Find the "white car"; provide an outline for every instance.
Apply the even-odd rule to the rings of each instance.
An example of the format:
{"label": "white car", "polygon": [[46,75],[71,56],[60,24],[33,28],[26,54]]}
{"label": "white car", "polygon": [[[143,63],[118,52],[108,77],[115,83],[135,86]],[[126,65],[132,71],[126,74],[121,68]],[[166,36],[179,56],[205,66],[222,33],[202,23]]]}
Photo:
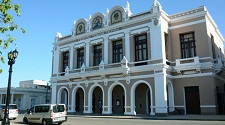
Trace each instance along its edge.
{"label": "white car", "polygon": [[[18,115],[18,111],[17,106],[16,104],[9,104],[9,119],[14,119],[15,120],[16,119]],[[0,120],[3,120],[4,119],[5,109],[5,104],[0,104]]]}
{"label": "white car", "polygon": [[44,125],[53,124],[58,123],[56,124],[61,125],[62,123],[67,121],[67,113],[65,104],[38,104],[40,105],[36,105],[27,110],[27,113],[24,115],[23,122],[27,124],[30,123],[38,123]]}

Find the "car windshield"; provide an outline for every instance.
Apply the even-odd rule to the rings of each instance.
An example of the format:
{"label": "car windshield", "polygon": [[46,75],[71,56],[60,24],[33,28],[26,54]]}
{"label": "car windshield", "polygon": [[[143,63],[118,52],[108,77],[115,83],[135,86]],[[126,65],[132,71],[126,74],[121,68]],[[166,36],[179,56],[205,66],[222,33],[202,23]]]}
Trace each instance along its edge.
{"label": "car windshield", "polygon": [[54,106],[53,107],[53,112],[55,113],[60,112],[64,112],[65,108],[64,109],[64,105],[56,105]]}
{"label": "car windshield", "polygon": [[[9,105],[9,109],[17,109],[17,106],[15,105]],[[5,105],[4,106],[3,104],[2,109],[5,109]]]}

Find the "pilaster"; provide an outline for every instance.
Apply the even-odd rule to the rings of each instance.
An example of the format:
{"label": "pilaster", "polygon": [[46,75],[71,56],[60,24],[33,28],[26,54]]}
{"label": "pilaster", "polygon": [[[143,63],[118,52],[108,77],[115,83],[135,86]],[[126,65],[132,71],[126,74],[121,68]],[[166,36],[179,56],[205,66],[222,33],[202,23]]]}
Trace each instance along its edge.
{"label": "pilaster", "polygon": [[108,36],[105,36],[104,39],[104,64],[108,64],[108,52],[109,52],[108,48],[108,44],[109,40],[108,41]]}
{"label": "pilaster", "polygon": [[56,96],[57,98],[56,89],[56,83],[52,83],[52,91],[51,89],[52,94],[50,95],[52,95],[51,102],[52,104],[56,104]]}
{"label": "pilaster", "polygon": [[69,68],[71,71],[73,68],[73,62],[74,58],[73,60],[74,54],[74,49],[72,45],[70,47],[70,58],[68,59],[70,59],[69,63],[70,61]]}
{"label": "pilaster", "polygon": [[86,42],[85,51],[86,62],[85,66],[88,67],[89,67],[89,63],[90,53],[90,43],[89,42],[91,41],[86,41],[85,44]]}
{"label": "pilaster", "polygon": [[155,17],[157,18],[153,18],[151,23],[150,26],[150,34],[151,50],[151,58],[152,60],[163,59],[163,63],[166,63],[165,48],[165,41],[163,27],[161,23],[161,17]]}
{"label": "pilaster", "polygon": [[0,100],[0,104],[2,104],[2,97],[3,97],[1,93]]}
{"label": "pilaster", "polygon": [[52,56],[53,60],[53,73],[51,74],[58,74],[59,72],[59,50],[58,46],[54,46],[53,49],[53,58]]}
{"label": "pilaster", "polygon": [[13,103],[14,94],[11,94],[11,100],[10,104],[14,104]]}
{"label": "pilaster", "polygon": [[154,74],[156,74],[154,78],[155,90],[155,111],[156,109],[155,113],[159,115],[166,115],[168,113],[167,110],[167,98],[166,83],[166,69],[163,69],[162,72],[156,73]]}
{"label": "pilaster", "polygon": [[130,61],[130,31],[125,31],[125,56],[128,61],[129,63]]}

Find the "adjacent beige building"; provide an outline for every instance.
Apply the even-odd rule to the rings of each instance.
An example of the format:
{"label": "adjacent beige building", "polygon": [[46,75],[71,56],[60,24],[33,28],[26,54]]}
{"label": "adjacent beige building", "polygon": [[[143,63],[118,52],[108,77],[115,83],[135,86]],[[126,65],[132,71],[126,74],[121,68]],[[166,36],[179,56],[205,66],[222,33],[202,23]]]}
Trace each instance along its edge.
{"label": "adjacent beige building", "polygon": [[150,10],[136,14],[131,13],[128,1],[126,7],[116,6],[104,13],[95,13],[88,19],[80,19],[74,22],[74,26],[71,35],[63,36],[58,32],[56,36],[53,48],[52,74],[51,78],[52,88],[52,103],[66,103],[69,113],[93,113],[134,115],[138,114],[161,115],[165,115],[179,109],[183,109],[185,114],[221,114],[225,113],[224,106],[225,79],[224,72],[224,39],[217,26],[205,6],[170,15],[163,11],[162,7],[158,1],[154,0]]}

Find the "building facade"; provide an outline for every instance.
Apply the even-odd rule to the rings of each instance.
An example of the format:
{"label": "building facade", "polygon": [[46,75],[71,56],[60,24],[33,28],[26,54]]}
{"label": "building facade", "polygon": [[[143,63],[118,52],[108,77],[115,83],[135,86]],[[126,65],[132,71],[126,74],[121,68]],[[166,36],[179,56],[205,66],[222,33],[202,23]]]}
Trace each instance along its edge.
{"label": "building facade", "polygon": [[63,36],[58,32],[56,36],[53,49],[52,76],[51,75],[52,91],[52,99],[52,103],[66,103],[69,113],[93,113],[134,115],[138,114],[161,115],[165,115],[177,109],[183,109],[186,114],[218,114],[222,112],[224,96],[221,96],[224,91],[224,49],[223,45],[224,39],[205,6],[198,7],[198,8],[170,15],[163,11],[162,7],[158,1],[154,0],[150,10],[134,15],[131,13],[128,1],[126,7],[116,6],[106,12],[106,14],[100,13],[95,13],[88,19],[80,19],[74,22],[74,26],[71,35]]}
{"label": "building facade", "polygon": [[[51,94],[50,87],[47,88],[50,90],[47,90],[46,85],[47,87],[47,82],[42,80],[27,80],[25,81],[20,81],[19,86],[20,87],[11,87],[10,98],[10,104],[17,104],[17,107],[20,113],[23,113],[32,106],[37,104],[41,104],[50,103],[51,99]],[[7,87],[5,88],[0,88],[0,104],[5,104],[6,100],[6,97]]]}

